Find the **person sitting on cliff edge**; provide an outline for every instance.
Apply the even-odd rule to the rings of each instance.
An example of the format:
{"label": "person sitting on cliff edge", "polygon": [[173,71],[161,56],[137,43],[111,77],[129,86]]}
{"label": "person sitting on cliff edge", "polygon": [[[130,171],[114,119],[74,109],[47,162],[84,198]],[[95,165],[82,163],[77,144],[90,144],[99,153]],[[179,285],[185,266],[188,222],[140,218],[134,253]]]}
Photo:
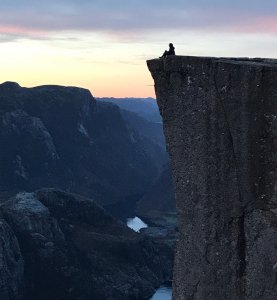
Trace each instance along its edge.
{"label": "person sitting on cliff edge", "polygon": [[175,48],[172,43],[169,43],[169,48],[168,52],[166,49],[165,51],[161,57],[159,58],[164,58],[170,55],[175,55]]}

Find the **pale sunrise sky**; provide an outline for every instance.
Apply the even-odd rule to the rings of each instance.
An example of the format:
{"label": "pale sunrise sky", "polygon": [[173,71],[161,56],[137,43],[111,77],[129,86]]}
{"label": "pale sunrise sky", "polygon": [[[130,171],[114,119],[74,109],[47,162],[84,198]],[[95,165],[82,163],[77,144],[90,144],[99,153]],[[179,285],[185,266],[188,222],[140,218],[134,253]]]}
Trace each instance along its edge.
{"label": "pale sunrise sky", "polygon": [[44,2],[36,0],[0,0],[0,82],[13,81],[28,87],[46,84],[73,85],[88,88],[95,97],[154,97],[153,81],[147,69],[145,61],[160,56],[170,42],[174,43],[177,55],[270,57],[277,58],[277,0],[234,0],[230,1],[220,0],[80,0],[48,0]]}

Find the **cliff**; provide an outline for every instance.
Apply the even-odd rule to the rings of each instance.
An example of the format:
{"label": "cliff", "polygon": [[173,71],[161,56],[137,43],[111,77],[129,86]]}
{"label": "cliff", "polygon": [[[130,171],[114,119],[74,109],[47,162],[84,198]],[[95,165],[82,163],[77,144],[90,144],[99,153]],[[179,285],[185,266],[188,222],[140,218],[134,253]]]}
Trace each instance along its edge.
{"label": "cliff", "polygon": [[176,252],[174,278],[174,300],[200,299],[223,299],[272,300],[277,298],[277,215],[276,163],[277,131],[277,60],[267,59],[193,57],[175,56],[164,59],[155,59],[147,62],[155,82],[155,86],[158,103],[163,120],[167,146],[170,155],[179,221],[180,237]]}

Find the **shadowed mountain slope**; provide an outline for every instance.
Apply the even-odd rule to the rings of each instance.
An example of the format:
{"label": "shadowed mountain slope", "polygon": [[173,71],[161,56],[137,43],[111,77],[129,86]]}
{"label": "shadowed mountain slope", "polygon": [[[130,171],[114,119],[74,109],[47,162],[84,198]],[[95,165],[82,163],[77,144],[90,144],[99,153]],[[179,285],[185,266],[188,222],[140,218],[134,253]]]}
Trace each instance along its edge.
{"label": "shadowed mountain slope", "polygon": [[74,87],[50,86],[43,86],[32,88],[22,88],[17,83],[7,82],[0,85],[0,188],[1,192],[14,192],[22,190],[31,191],[43,187],[55,187],[92,197],[102,204],[108,204],[123,201],[134,195],[142,195],[158,175],[165,158],[163,150],[130,128],[122,117],[119,108],[112,104],[96,102],[88,90]]}

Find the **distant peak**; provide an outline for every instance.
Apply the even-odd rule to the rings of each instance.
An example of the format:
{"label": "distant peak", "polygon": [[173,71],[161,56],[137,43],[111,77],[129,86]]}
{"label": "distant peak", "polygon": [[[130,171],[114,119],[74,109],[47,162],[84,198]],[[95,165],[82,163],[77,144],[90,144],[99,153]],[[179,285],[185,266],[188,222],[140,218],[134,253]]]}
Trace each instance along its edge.
{"label": "distant peak", "polygon": [[11,89],[17,89],[22,87],[18,84],[19,83],[8,81],[5,82],[1,84],[0,83],[0,88]]}

